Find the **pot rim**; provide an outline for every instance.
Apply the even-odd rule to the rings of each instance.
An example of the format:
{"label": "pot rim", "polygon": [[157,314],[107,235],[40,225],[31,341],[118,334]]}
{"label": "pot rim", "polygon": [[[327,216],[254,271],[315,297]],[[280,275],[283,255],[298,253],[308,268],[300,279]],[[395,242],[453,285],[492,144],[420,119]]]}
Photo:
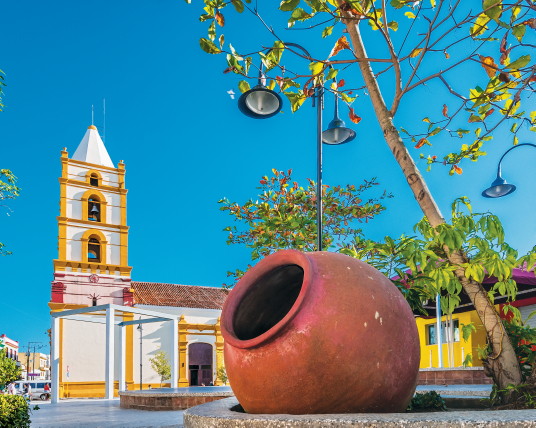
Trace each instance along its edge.
{"label": "pot rim", "polygon": [[[225,343],[237,348],[250,348],[258,346],[274,337],[282,331],[296,315],[301,308],[304,302],[312,281],[314,261],[307,254],[297,250],[281,250],[266,257],[246,273],[228,295],[223,307],[221,317],[221,330]],[[242,340],[237,337],[234,331],[233,323],[234,315],[240,304],[245,296],[261,277],[272,270],[287,265],[296,265],[303,269],[303,279],[300,291],[293,305],[284,317],[267,331],[251,339]]]}

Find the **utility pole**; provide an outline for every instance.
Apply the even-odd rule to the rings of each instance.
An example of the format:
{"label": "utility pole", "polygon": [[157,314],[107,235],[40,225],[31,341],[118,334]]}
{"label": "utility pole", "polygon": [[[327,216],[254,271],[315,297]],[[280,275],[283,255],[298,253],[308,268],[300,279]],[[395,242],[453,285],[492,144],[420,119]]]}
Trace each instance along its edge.
{"label": "utility pole", "polygon": [[32,369],[32,373],[34,373],[35,367],[35,354],[37,349],[41,349],[46,345],[41,342],[28,342],[27,349],[28,350],[27,354],[26,375],[26,381],[31,380],[29,379],[30,369],[30,352],[33,345],[33,350]]}

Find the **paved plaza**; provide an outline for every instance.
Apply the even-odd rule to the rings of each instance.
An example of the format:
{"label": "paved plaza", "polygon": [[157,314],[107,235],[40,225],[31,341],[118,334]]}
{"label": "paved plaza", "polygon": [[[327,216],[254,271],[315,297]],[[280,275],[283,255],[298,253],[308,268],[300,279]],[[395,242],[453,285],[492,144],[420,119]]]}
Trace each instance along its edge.
{"label": "paved plaza", "polygon": [[[102,399],[67,399],[55,404],[48,402],[32,401],[32,406],[37,405],[41,408],[32,412],[31,418],[32,422],[31,426],[36,428],[69,427],[83,428],[156,427],[183,427],[183,411],[150,411],[127,409],[120,408],[119,399],[108,400]],[[423,418],[432,426],[454,426],[465,423],[469,426],[475,426],[481,423],[488,424],[495,422],[499,426],[508,426],[512,422],[514,426],[532,427],[536,425],[536,409],[527,411],[471,412],[457,411],[444,413],[422,414],[360,415],[366,426],[371,416],[381,426],[394,426],[395,420],[417,423],[423,422]],[[435,390],[445,397],[468,397],[481,398],[489,395],[492,385],[422,385],[417,387],[417,392],[424,392],[428,390]],[[333,415],[327,419],[337,416],[342,424],[348,423],[352,415]],[[268,416],[270,420],[282,416]],[[238,415],[240,419],[248,416]],[[307,418],[303,416],[297,419]],[[302,420],[305,426],[309,426]],[[282,426],[286,426],[281,420]]]}
{"label": "paved plaza", "polygon": [[32,407],[37,404],[41,409],[32,411],[31,418],[31,427],[40,428],[72,427],[81,428],[116,428],[127,427],[131,428],[142,427],[154,427],[183,428],[183,411],[148,411],[128,409],[121,409],[119,399],[108,400],[102,399],[69,399],[56,404],[45,402],[32,401]]}

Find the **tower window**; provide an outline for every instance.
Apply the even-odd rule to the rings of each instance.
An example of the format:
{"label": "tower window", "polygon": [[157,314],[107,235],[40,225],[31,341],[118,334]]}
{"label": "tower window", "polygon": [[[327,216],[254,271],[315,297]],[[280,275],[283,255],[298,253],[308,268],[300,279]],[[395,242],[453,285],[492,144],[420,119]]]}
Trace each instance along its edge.
{"label": "tower window", "polygon": [[95,238],[90,238],[88,242],[88,262],[100,262],[101,260],[101,246],[99,240]]}
{"label": "tower window", "polygon": [[95,174],[91,174],[90,177],[90,185],[95,186],[99,186],[99,177]]}
{"label": "tower window", "polygon": [[94,197],[90,197],[88,201],[88,220],[93,221],[100,222],[101,220],[101,205],[99,200]]}

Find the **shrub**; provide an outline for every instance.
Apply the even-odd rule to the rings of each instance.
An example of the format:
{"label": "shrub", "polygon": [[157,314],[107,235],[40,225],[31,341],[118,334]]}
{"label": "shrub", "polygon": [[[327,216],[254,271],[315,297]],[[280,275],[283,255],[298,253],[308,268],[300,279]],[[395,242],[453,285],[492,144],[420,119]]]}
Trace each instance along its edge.
{"label": "shrub", "polygon": [[17,395],[0,395],[0,428],[30,428],[30,422],[29,407],[28,403],[24,397]]}
{"label": "shrub", "polygon": [[447,410],[445,401],[443,399],[436,391],[431,391],[424,393],[416,393],[412,399],[406,411],[411,412],[443,411]]}

